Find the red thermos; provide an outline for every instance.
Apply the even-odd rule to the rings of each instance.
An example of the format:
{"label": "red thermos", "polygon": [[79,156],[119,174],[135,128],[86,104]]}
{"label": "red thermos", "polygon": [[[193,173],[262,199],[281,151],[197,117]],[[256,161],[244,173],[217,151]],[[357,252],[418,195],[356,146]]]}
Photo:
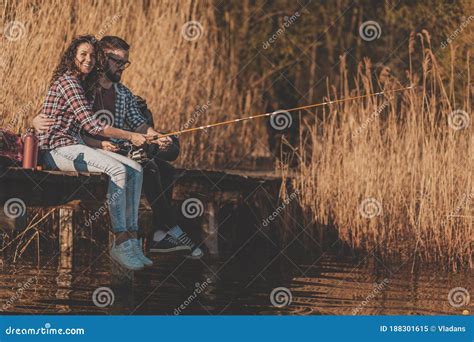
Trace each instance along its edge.
{"label": "red thermos", "polygon": [[23,162],[22,164],[23,168],[32,169],[36,169],[37,165],[38,155],[38,140],[35,134],[34,128],[29,128],[23,138],[24,149],[23,152]]}

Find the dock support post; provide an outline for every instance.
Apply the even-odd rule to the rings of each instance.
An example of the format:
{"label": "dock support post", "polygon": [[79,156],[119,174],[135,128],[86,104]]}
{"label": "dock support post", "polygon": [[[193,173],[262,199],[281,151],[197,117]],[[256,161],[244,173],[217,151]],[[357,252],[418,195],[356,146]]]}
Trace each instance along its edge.
{"label": "dock support post", "polygon": [[73,239],[74,209],[69,207],[61,207],[59,210],[59,237],[60,259],[60,267],[63,269],[72,268],[73,250]]}
{"label": "dock support post", "polygon": [[218,256],[219,252],[218,247],[218,227],[216,215],[216,203],[212,200],[207,203],[205,214],[205,218],[203,226],[204,238],[205,244],[208,248],[209,252],[212,256]]}

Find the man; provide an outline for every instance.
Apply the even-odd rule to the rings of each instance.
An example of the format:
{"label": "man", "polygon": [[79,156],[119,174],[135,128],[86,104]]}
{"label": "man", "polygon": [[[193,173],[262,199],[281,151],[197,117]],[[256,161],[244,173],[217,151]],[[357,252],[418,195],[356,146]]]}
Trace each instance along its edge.
{"label": "man", "polygon": [[[204,254],[178,225],[176,209],[172,207],[171,203],[174,169],[166,160],[171,161],[175,160],[179,153],[179,144],[177,138],[163,137],[152,142],[150,150],[150,161],[143,164],[144,176],[143,188],[147,199],[152,208],[154,223],[158,229],[154,234],[153,240],[150,248],[150,252],[170,252],[182,250],[190,251],[189,258],[201,258]],[[104,36],[100,41],[107,59],[105,74],[99,80],[100,86],[96,94],[92,110],[100,115],[112,113],[111,121],[114,127],[151,135],[160,135],[153,127],[152,115],[147,110],[145,102],[136,96],[125,86],[120,82],[123,71],[131,64],[129,60],[129,44],[119,37],[113,36]],[[117,141],[97,140],[90,137],[84,137],[85,142],[91,146],[115,152],[118,152]],[[46,130],[52,124],[52,120],[39,115],[33,119],[33,125],[37,131]],[[149,114],[147,119],[144,113]]]}

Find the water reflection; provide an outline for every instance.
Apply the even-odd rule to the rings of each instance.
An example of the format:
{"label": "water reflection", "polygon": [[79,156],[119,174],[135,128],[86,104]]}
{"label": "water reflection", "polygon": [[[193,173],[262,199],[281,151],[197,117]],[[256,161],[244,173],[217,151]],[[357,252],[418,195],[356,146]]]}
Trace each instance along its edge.
{"label": "water reflection", "polygon": [[[386,269],[380,265],[374,273],[374,263],[362,262],[327,255],[305,262],[293,263],[290,255],[276,254],[257,258],[222,256],[218,259],[190,260],[180,255],[166,255],[153,258],[156,266],[136,273],[133,277],[117,275],[109,259],[104,255],[93,264],[80,264],[75,267],[53,267],[59,262],[52,262],[38,269],[32,262],[6,266],[0,272],[2,313],[68,314],[72,313],[93,314],[158,314],[162,315],[219,314],[252,314],[297,315],[332,314],[340,315],[395,314],[460,314],[468,308],[472,313],[472,305],[455,308],[449,304],[447,296],[450,289],[459,286],[467,288],[473,282],[470,274],[443,274],[426,269],[417,270],[412,274],[405,268]],[[113,304],[102,308],[94,305],[91,294],[99,287],[109,287],[115,296]],[[273,305],[270,296],[272,290],[279,287],[288,289],[291,297],[287,304],[280,307]]]}
{"label": "water reflection", "polygon": [[[55,305],[58,313],[68,313],[73,312],[71,308],[68,304],[71,298],[71,294],[73,291],[72,281],[73,277],[72,272],[72,265],[68,265],[68,267],[64,267],[60,264],[58,268],[56,280],[57,289],[56,292],[56,297],[59,303]],[[59,304],[64,303],[66,304]]]}

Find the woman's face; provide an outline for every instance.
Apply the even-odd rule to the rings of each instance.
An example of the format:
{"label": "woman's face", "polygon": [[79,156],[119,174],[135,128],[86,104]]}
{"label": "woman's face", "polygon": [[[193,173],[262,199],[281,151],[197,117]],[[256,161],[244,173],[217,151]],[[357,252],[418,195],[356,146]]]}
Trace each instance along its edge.
{"label": "woman's face", "polygon": [[75,61],[77,67],[82,74],[86,75],[90,73],[93,69],[95,65],[96,61],[95,53],[94,49],[92,45],[88,43],[83,43],[78,46],[76,54]]}

